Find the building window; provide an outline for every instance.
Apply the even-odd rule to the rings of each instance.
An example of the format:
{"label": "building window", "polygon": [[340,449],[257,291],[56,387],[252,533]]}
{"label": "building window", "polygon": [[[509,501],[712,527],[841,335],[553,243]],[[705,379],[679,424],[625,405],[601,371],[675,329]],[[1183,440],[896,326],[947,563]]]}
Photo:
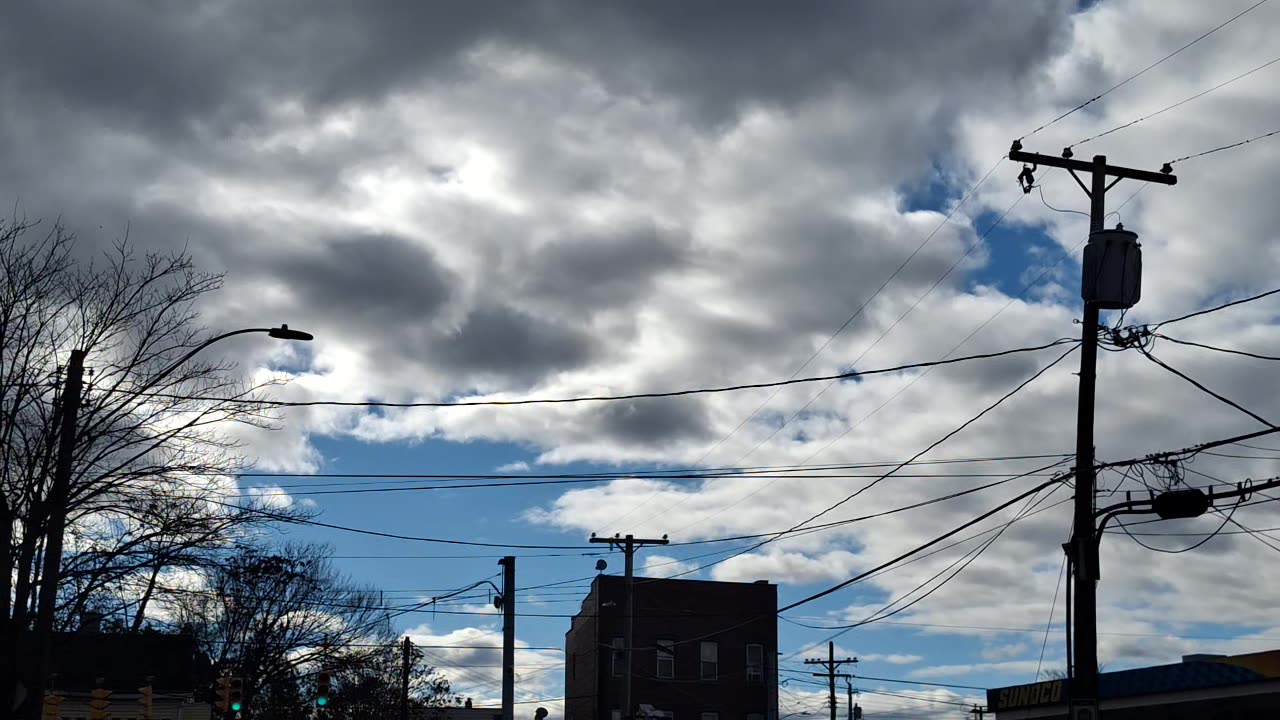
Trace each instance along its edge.
{"label": "building window", "polygon": [[701,712],[701,720],[719,720],[717,712]]}
{"label": "building window", "polygon": [[615,677],[621,677],[623,670],[625,657],[624,652],[624,642],[623,638],[615,638],[612,639],[612,675]]}
{"label": "building window", "polygon": [[703,680],[716,680],[718,677],[718,644],[714,642],[703,641],[700,648],[701,658],[700,678]]}
{"label": "building window", "polygon": [[674,642],[670,640],[658,640],[656,643],[656,654],[657,658],[656,671],[656,677],[662,679],[670,679],[674,678]]}
{"label": "building window", "polygon": [[746,647],[746,680],[748,684],[762,684],[764,677],[764,646],[760,644],[748,644]]}
{"label": "building window", "polygon": [[611,712],[611,720],[621,720],[621,709],[613,709]]}

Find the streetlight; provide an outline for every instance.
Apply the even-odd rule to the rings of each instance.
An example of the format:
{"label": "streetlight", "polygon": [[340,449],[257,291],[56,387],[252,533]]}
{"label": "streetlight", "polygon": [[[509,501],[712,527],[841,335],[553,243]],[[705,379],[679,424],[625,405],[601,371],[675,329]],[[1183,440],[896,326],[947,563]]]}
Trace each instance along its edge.
{"label": "streetlight", "polygon": [[[51,641],[55,604],[60,573],[72,461],[75,444],[77,415],[80,406],[86,350],[72,350],[62,394],[62,413],[59,431],[59,443],[49,500],[50,514],[41,575],[41,585],[35,626],[37,643],[40,653],[34,692],[28,697],[43,698],[43,690],[51,659]],[[277,328],[247,328],[216,335],[192,349],[133,394],[145,393],[204,349],[226,338],[249,333],[264,333],[276,339],[310,341],[314,335],[289,328],[286,323]],[[33,716],[38,715],[38,710],[33,710]]]}

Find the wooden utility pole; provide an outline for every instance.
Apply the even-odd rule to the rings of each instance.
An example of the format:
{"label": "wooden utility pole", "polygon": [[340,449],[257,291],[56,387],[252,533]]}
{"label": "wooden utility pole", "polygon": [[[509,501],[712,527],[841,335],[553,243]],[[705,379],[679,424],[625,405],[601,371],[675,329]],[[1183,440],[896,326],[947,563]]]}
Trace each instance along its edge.
{"label": "wooden utility pole", "polygon": [[412,661],[412,646],[410,638],[407,636],[403,639],[402,648],[401,698],[400,716],[400,720],[408,720],[409,712],[409,698],[410,676]]}
{"label": "wooden utility pole", "polygon": [[836,692],[836,678],[852,678],[852,674],[836,673],[839,666],[845,664],[856,664],[859,660],[847,657],[841,660],[836,660],[834,656],[834,641],[828,641],[828,656],[827,660],[819,659],[804,659],[804,665],[824,665],[828,671],[824,673],[812,673],[816,677],[826,677],[829,682],[829,700],[830,720],[836,720],[837,705]]}
{"label": "wooden utility pole", "polygon": [[[1140,289],[1140,256],[1134,234],[1130,248],[1120,240],[1121,227],[1109,234],[1104,228],[1106,191],[1125,178],[1166,185],[1178,182],[1167,163],[1160,173],[1108,165],[1105,155],[1095,155],[1091,163],[1073,159],[1068,147],[1060,157],[1024,152],[1020,142],[1014,140],[1008,159],[1026,164],[1018,180],[1027,194],[1035,186],[1034,173],[1040,165],[1066,169],[1091,199],[1090,232],[1082,280],[1083,313],[1075,469],[1074,526],[1069,550],[1075,583],[1072,652],[1075,667],[1069,667],[1071,720],[1095,720],[1098,715],[1098,694],[1096,584],[1099,578],[1094,511],[1095,488],[1094,431],[1096,371],[1100,309],[1128,308],[1137,302]],[[1087,187],[1076,172],[1091,173],[1091,183]],[[1132,265],[1122,265],[1118,276],[1109,265],[1132,261]],[[1103,283],[1113,281],[1115,286],[1102,287]]]}
{"label": "wooden utility pole", "polygon": [[629,720],[635,716],[631,703],[634,633],[634,576],[633,557],[636,550],[645,545],[668,545],[668,540],[666,534],[660,539],[641,539],[630,535],[622,536],[616,535],[612,538],[598,538],[593,535],[590,539],[590,543],[606,543],[623,551],[625,556],[625,595],[624,628],[624,653],[623,690],[621,702],[623,720]]}
{"label": "wooden utility pole", "polygon": [[502,690],[502,712],[503,720],[514,720],[515,630],[516,610],[515,599],[516,589],[515,556],[506,556],[498,561],[503,568],[503,589],[502,593],[503,627]]}
{"label": "wooden utility pole", "polygon": [[39,718],[42,711],[41,702],[51,669],[54,614],[59,582],[73,459],[76,442],[77,420],[82,398],[85,350],[72,350],[62,393],[58,448],[52,482],[47,500],[48,524],[41,575],[35,626],[38,657],[35,666],[36,671],[28,696],[29,718]]}

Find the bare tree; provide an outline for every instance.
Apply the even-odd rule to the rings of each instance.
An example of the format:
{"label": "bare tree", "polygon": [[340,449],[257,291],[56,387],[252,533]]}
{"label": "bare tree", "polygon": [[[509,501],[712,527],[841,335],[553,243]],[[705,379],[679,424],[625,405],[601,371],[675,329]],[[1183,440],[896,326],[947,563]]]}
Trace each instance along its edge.
{"label": "bare tree", "polygon": [[65,565],[67,581],[58,586],[58,615],[64,628],[70,626],[79,610],[111,593],[129,599],[117,610],[128,613],[127,627],[140,628],[162,572],[166,567],[201,564],[203,555],[244,539],[268,521],[297,516],[296,509],[270,509],[237,498],[234,476],[246,463],[225,431],[229,422],[269,427],[274,419],[243,399],[258,397],[265,386],[247,386],[229,363],[196,359],[174,366],[209,335],[198,321],[197,302],[222,286],[222,276],[197,272],[188,254],[136,254],[125,240],[88,262],[77,258],[75,239],[56,224],[41,234],[34,223],[0,220],[0,491],[0,609],[0,707],[7,708],[25,650],[20,646],[31,625],[37,594],[44,592],[38,571],[52,509],[49,498],[59,413],[57,401],[62,365],[74,348],[87,352],[86,390],[78,420],[67,516]]}
{"label": "bare tree", "polygon": [[174,606],[174,621],[192,632],[217,669],[230,670],[243,679],[246,702],[251,706],[284,706],[296,699],[287,697],[320,667],[355,668],[378,656],[376,651],[391,640],[390,614],[377,591],[352,584],[332,569],[325,546],[288,544],[281,547],[243,549],[203,571],[201,582],[190,588],[165,588]]}
{"label": "bare tree", "polygon": [[[327,715],[334,720],[398,720],[403,698],[403,646],[398,642],[391,642],[363,652],[352,652],[337,658],[330,665],[334,685],[333,696]],[[408,702],[412,717],[429,717],[420,711],[424,708],[438,708],[456,704],[461,700],[452,694],[449,681],[432,666],[421,662],[421,652],[411,647]]]}

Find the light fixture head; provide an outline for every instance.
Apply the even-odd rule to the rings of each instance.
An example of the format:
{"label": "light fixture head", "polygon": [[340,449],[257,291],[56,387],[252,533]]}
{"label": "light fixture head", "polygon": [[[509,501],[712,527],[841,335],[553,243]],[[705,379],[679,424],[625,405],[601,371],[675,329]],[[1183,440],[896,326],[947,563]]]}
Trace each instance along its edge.
{"label": "light fixture head", "polygon": [[282,324],[279,328],[271,328],[268,333],[270,337],[287,340],[310,341],[315,338],[312,334],[292,329],[286,324]]}

